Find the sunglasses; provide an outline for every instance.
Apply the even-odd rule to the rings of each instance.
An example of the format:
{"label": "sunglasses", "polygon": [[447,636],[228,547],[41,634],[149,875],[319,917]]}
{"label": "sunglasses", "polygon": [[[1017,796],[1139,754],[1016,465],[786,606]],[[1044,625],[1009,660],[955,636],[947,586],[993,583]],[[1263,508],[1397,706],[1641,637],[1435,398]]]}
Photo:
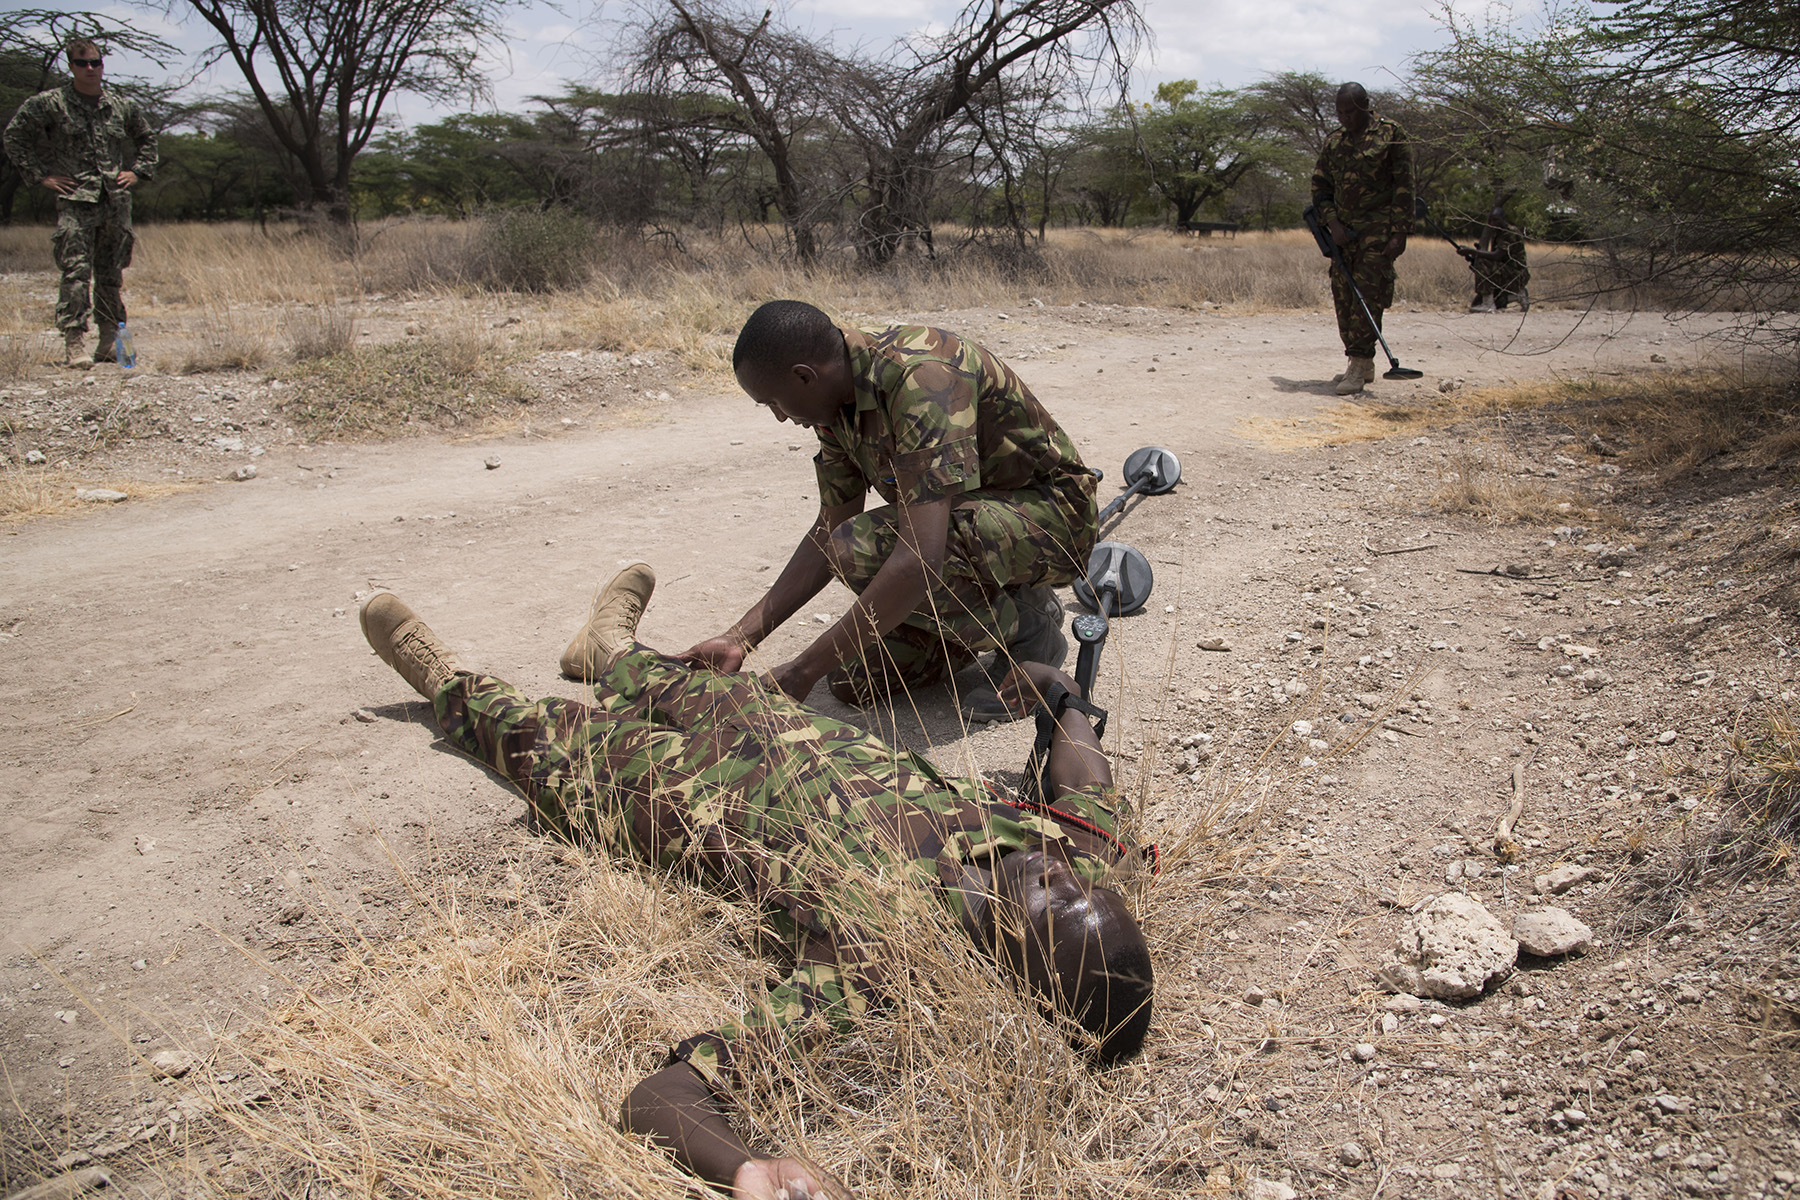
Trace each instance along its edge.
{"label": "sunglasses", "polygon": [[72,65],[77,67],[100,68],[103,60],[99,57],[87,58],[82,58],[76,57],[69,60]]}

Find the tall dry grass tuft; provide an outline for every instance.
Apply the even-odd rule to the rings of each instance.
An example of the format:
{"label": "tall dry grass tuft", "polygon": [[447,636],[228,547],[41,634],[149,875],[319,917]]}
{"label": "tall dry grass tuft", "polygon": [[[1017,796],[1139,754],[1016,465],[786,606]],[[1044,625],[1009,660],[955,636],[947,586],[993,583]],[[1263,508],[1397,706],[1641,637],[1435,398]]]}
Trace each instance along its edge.
{"label": "tall dry grass tuft", "polygon": [[1623,926],[1638,933],[1664,926],[1696,888],[1732,886],[1759,874],[1790,880],[1800,874],[1800,714],[1783,705],[1766,712],[1735,731],[1730,743],[1731,759],[1724,775],[1711,790],[1721,812],[1708,829],[1683,828],[1682,838],[1656,855],[1626,882],[1632,903],[1620,920]]}
{"label": "tall dry grass tuft", "polygon": [[[273,335],[268,312],[232,307],[204,305],[201,323],[185,340],[174,368],[179,374],[201,374],[220,371],[260,369],[273,359]],[[156,352],[152,351],[145,362],[154,362]]]}
{"label": "tall dry grass tuft", "polygon": [[1579,508],[1579,497],[1552,490],[1542,479],[1516,466],[1509,466],[1501,455],[1491,455],[1484,447],[1465,445],[1459,447],[1440,474],[1440,485],[1431,500],[1443,512],[1481,517],[1499,523],[1545,523],[1568,517]]}
{"label": "tall dry grass tuft", "polygon": [[355,310],[350,306],[328,305],[288,310],[285,319],[293,360],[301,361],[345,353],[355,345],[357,328]]}
{"label": "tall dry grass tuft", "polygon": [[410,424],[457,425],[471,419],[480,419],[531,399],[532,391],[508,369],[515,355],[479,320],[464,318],[441,322],[436,333],[388,345],[360,346],[307,359],[274,370],[276,376],[297,384],[296,395],[280,404],[279,409],[294,426],[322,434],[368,433],[391,434]]}

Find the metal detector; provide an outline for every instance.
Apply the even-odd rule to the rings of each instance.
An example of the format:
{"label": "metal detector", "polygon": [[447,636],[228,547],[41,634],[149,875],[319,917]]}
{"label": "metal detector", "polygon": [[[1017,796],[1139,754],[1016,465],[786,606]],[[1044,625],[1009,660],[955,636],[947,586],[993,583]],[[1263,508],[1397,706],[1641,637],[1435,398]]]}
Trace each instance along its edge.
{"label": "metal detector", "polygon": [[1315,207],[1309,205],[1303,213],[1304,221],[1324,254],[1334,262],[1367,317],[1390,364],[1390,368],[1382,377],[1389,380],[1409,380],[1423,378],[1423,370],[1402,367],[1386,341],[1379,322],[1375,318],[1342,257],[1340,248],[1321,224]]}
{"label": "metal detector", "polygon": [[[1155,582],[1152,568],[1143,554],[1124,542],[1102,541],[1091,552],[1084,578],[1076,580],[1073,586],[1077,600],[1092,611],[1074,616],[1070,629],[1079,648],[1075,676],[1083,697],[1090,696],[1101,650],[1109,632],[1108,618],[1138,612],[1148,600]],[[1178,456],[1163,447],[1143,447],[1128,456],[1122,474],[1128,487],[1101,510],[1096,524],[1102,527],[1123,509],[1132,496],[1165,494],[1178,484],[1181,472]]]}

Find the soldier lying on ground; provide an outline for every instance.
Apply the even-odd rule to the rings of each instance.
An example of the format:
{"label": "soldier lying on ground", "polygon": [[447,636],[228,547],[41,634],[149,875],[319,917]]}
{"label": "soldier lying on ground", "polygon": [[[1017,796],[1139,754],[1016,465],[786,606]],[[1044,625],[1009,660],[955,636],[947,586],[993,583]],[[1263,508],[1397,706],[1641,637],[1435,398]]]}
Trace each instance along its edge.
{"label": "soldier lying on ground", "polygon": [[[820,505],[817,518],[766,595],[724,633],[688,649],[686,660],[728,671],[740,669],[746,655],[835,577],[859,595],[850,611],[797,657],[772,669],[772,680],[794,699],[804,699],[823,676],[837,699],[857,706],[946,679],[985,651],[998,649],[995,678],[1012,662],[1034,661],[1060,667],[1066,649],[1054,587],[1077,579],[1097,538],[1096,481],[1065,434],[1009,366],[974,342],[931,327],[841,328],[812,305],[790,300],[765,303],[745,323],[733,352],[739,386],[777,418],[814,430]],[[963,705],[977,719],[1011,719],[989,688]],[[864,513],[865,496],[872,487],[886,504]],[[565,674],[586,679],[580,663],[564,657]]]}
{"label": "soldier lying on ground", "polygon": [[1151,1014],[1152,969],[1143,935],[1121,896],[1101,882],[1129,851],[1118,831],[1110,769],[1070,678],[1044,664],[1026,664],[1009,675],[1000,693],[1017,707],[1046,704],[1050,732],[1047,803],[999,801],[978,779],[941,776],[927,761],[807,708],[750,676],[699,669],[636,644],[635,627],[655,584],[650,567],[640,563],[621,572],[601,593],[575,644],[597,680],[593,706],[553,697],[533,703],[498,678],[466,671],[424,622],[389,591],[376,594],[362,608],[362,628],[372,647],[432,704],[445,736],[522,788],[540,824],[563,838],[590,840],[665,869],[689,871],[718,892],[755,899],[794,957],[795,969],[763,1001],[722,1028],[687,1038],[623,1102],[622,1126],[648,1136],[701,1177],[745,1197],[846,1195],[827,1174],[795,1158],[755,1154],[725,1120],[726,1100],[757,1060],[800,1051],[824,1030],[844,1034],[909,966],[882,931],[913,923],[955,923],[1042,1004],[1076,1023],[1098,1062],[1111,1063],[1137,1054]]}

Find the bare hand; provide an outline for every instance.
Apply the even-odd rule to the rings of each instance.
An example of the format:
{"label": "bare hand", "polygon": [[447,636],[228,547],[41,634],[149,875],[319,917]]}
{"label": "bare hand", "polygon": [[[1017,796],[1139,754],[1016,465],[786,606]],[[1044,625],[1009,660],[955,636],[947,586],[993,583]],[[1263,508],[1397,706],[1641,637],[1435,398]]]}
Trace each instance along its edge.
{"label": "bare hand", "polygon": [[65,196],[76,190],[78,185],[73,178],[57,175],[47,175],[40,181],[41,185],[61,196]]}
{"label": "bare hand", "polygon": [[1455,247],[1456,252],[1466,260],[1470,258],[1475,252],[1470,248],[1459,245]]}
{"label": "bare hand", "polygon": [[705,667],[722,672],[731,673],[741,670],[749,648],[742,639],[728,634],[704,640],[678,656],[681,660],[693,666]]}
{"label": "bare hand", "polygon": [[751,1158],[739,1168],[732,1183],[731,1193],[735,1200],[853,1200],[852,1193],[827,1173],[799,1159],[786,1157],[766,1159]]}
{"label": "bare hand", "polygon": [[1394,234],[1389,239],[1384,250],[1385,256],[1391,260],[1396,259],[1404,253],[1407,245],[1407,237],[1402,234]]}
{"label": "bare hand", "polygon": [[1340,247],[1348,246],[1352,240],[1348,230],[1340,221],[1334,218],[1328,224],[1328,229],[1334,243]]}
{"label": "bare hand", "polygon": [[116,178],[117,185],[124,189],[129,189],[139,181],[138,175],[134,172],[130,170],[121,170]]}
{"label": "bare hand", "polygon": [[793,660],[775,667],[765,675],[765,681],[795,700],[804,701],[816,685],[821,675],[801,666],[800,660]]}

